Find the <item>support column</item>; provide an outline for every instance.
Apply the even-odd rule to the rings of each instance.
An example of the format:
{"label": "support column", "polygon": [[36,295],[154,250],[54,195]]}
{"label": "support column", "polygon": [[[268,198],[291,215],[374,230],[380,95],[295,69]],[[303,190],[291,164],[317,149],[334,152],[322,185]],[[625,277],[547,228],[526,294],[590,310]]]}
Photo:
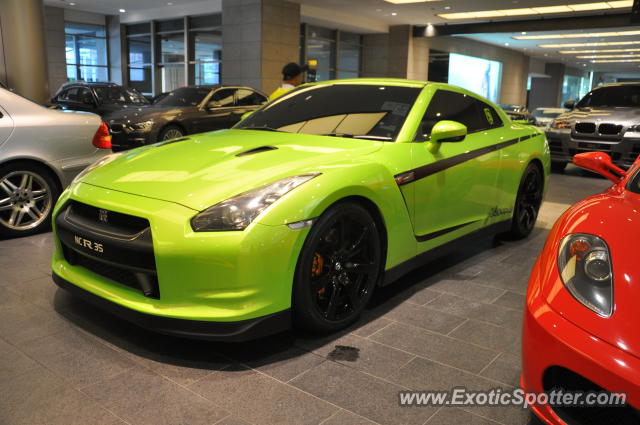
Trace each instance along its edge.
{"label": "support column", "polygon": [[281,69],[287,62],[299,62],[300,22],[300,5],[283,0],[245,0],[241,2],[234,0],[223,0],[222,5],[223,43],[222,74],[222,83],[226,85],[246,85],[262,90],[268,94],[277,88],[281,81]]}
{"label": "support column", "polygon": [[45,103],[49,100],[49,96],[46,47],[45,46],[45,33],[43,0],[1,0],[0,5],[0,28],[2,35],[7,82],[18,93],[36,102]]}
{"label": "support column", "polygon": [[565,65],[561,63],[547,63],[545,66],[545,73],[548,77],[540,77],[532,78],[529,104],[531,111],[538,107],[559,107],[562,96],[562,89],[565,70]]}

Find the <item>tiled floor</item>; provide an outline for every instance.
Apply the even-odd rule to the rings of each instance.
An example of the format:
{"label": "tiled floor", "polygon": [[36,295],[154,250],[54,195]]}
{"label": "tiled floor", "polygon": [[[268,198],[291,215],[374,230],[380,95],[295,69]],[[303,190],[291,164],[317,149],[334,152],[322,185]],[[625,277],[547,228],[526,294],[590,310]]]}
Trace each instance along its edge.
{"label": "tiled floor", "polygon": [[518,385],[520,324],[528,273],[552,223],[568,204],[607,187],[605,180],[584,175],[573,167],[564,175],[552,174],[551,186],[534,233],[526,241],[477,246],[422,268],[393,285],[377,292],[363,319],[344,333],[321,337],[292,332],[252,343],[235,345],[182,340],[146,332],[70,297],[51,282],[48,263],[52,242],[50,233],[22,239],[0,241],[0,424],[151,424],[295,424],[351,425],[355,424],[512,425],[536,423],[527,410],[512,408],[474,408],[398,407],[398,390],[449,389],[457,385],[475,389],[506,388]]}

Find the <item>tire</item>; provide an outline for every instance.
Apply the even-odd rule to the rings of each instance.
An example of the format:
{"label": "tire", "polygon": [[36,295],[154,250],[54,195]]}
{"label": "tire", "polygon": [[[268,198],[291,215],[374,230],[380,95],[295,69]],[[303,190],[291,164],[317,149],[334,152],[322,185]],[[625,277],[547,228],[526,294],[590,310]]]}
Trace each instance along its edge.
{"label": "tire", "polygon": [[184,130],[176,125],[169,125],[162,129],[158,136],[158,142],[168,140],[179,138],[184,136],[185,134]]}
{"label": "tire", "polygon": [[380,231],[375,221],[365,208],[354,202],[341,202],[329,208],[315,223],[305,241],[297,264],[293,287],[292,306],[295,327],[318,332],[331,332],[344,328],[356,320],[368,302],[383,272],[384,261]]}
{"label": "tire", "polygon": [[542,201],[543,183],[543,177],[542,172],[539,167],[532,163],[530,163],[525,170],[522,176],[517,195],[513,214],[511,230],[509,231],[508,236],[513,239],[522,239],[528,236],[534,228]]}
{"label": "tire", "polygon": [[0,237],[18,237],[31,235],[50,229],[52,210],[60,194],[60,189],[56,179],[49,170],[36,164],[26,163],[15,163],[0,166]]}
{"label": "tire", "polygon": [[551,164],[551,170],[555,172],[562,172],[566,169],[567,165],[567,162],[552,161]]}

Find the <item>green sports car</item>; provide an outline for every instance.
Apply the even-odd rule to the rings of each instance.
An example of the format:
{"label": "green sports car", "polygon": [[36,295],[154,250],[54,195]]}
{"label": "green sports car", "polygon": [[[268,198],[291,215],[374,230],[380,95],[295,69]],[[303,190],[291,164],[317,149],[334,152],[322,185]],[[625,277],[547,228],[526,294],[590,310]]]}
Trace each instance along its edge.
{"label": "green sports car", "polygon": [[293,325],[324,332],[340,329],[356,319],[377,286],[389,284],[410,270],[469,241],[506,232],[517,238],[528,236],[534,226],[546,186],[550,166],[549,151],[543,132],[533,127],[514,123],[494,104],[468,91],[444,84],[392,79],[353,79],[303,85],[258,110],[230,129],[165,141],[107,157],[85,170],[61,196],[54,211],[55,252],[51,261],[56,284],[133,322],[159,332],[196,338],[241,341],[280,331]]}

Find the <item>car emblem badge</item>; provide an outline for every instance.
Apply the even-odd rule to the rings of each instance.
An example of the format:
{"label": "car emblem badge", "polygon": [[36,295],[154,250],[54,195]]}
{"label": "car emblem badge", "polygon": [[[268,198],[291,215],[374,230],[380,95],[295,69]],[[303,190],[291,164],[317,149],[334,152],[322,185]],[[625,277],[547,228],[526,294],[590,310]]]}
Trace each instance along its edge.
{"label": "car emblem badge", "polygon": [[99,222],[108,223],[108,211],[106,210],[100,209],[98,215]]}

